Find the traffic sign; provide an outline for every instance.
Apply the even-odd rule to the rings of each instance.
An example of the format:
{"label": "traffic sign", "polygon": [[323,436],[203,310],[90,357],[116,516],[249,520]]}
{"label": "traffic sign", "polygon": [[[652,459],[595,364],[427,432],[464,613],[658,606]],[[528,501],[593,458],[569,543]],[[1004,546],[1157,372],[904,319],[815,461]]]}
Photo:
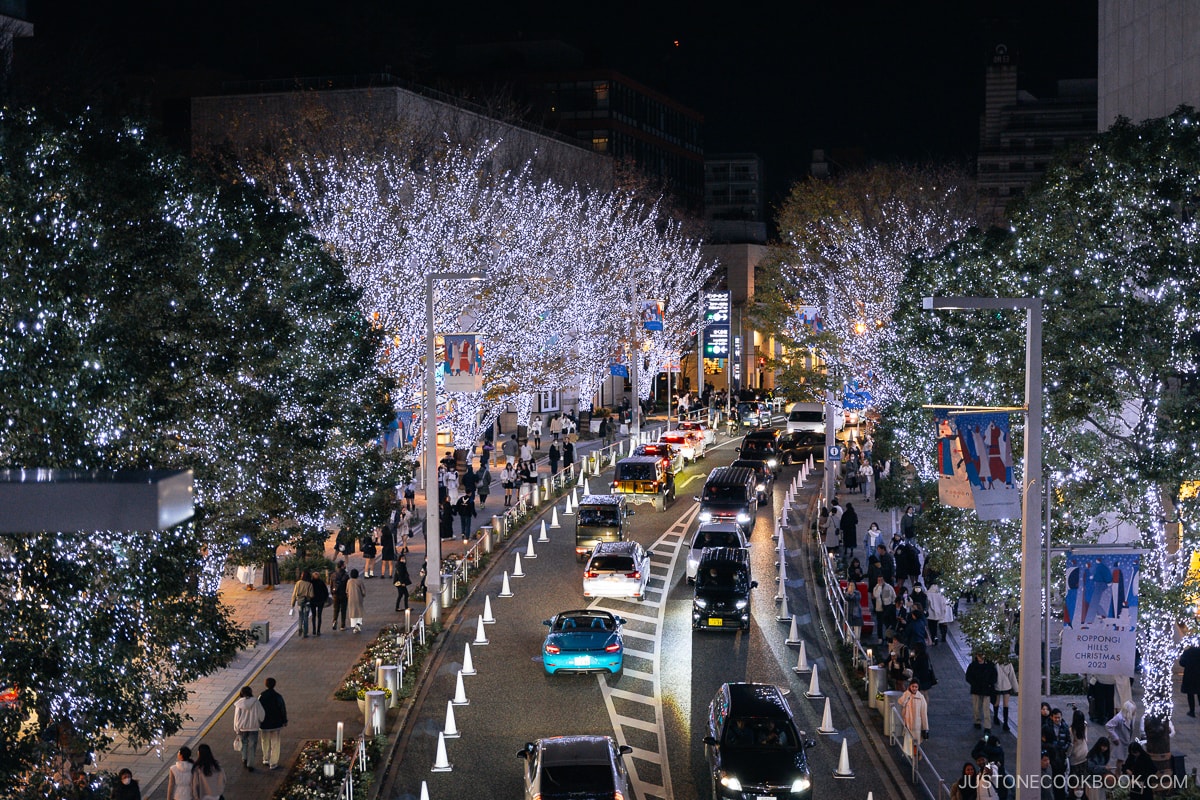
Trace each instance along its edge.
{"label": "traffic sign", "polygon": [[827,451],[827,461],[840,461],[842,457],[842,446],[836,444],[828,446]]}

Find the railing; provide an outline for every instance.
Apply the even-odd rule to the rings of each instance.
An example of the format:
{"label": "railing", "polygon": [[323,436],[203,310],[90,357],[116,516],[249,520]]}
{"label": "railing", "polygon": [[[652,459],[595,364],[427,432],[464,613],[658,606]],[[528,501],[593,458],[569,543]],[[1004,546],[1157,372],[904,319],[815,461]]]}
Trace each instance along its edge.
{"label": "railing", "polygon": [[361,773],[366,772],[368,768],[368,761],[366,753],[366,747],[365,734],[361,734],[358,739],[339,793],[344,800],[354,800],[354,774],[356,769]]}

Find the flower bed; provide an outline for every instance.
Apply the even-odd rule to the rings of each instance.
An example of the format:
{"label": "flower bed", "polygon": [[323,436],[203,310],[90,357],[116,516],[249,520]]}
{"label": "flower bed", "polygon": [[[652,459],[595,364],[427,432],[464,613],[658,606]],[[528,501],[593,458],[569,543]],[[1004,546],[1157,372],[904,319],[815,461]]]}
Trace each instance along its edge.
{"label": "flower bed", "polygon": [[[377,689],[376,660],[381,658],[384,665],[401,664],[405,646],[397,643],[397,638],[404,639],[404,625],[394,624],[384,628],[366,649],[358,661],[351,669],[340,688],[335,693],[335,699],[350,701],[362,698],[368,690]],[[424,647],[414,640],[413,649],[413,662],[404,668],[404,678],[399,694],[401,698],[411,696],[414,686],[414,680],[423,659],[429,648],[428,642]],[[427,642],[434,632],[427,628]]]}
{"label": "flower bed", "polygon": [[[335,752],[334,742],[327,740],[311,740],[304,743],[294,765],[289,772],[283,784],[273,795],[273,800],[339,800],[344,797],[343,790],[344,781],[349,771],[358,741],[353,737],[346,740],[340,752]],[[384,743],[383,736],[366,739],[366,769],[361,769],[357,763],[351,773],[355,796],[364,796],[370,785],[374,772],[373,767],[382,752]],[[333,763],[333,777],[325,775],[325,766]]]}

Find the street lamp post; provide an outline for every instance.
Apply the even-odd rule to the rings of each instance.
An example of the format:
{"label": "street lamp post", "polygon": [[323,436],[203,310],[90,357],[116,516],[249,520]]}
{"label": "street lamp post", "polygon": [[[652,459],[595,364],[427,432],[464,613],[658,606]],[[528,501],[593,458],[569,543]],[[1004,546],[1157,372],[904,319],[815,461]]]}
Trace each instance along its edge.
{"label": "street lamp post", "polygon": [[436,416],[437,398],[436,375],[436,337],[434,313],[434,284],[440,280],[482,280],[482,273],[435,272],[426,275],[426,311],[427,333],[426,381],[424,425],[425,435],[425,471],[426,593],[427,603],[433,619],[440,619],[441,563],[441,549],[440,528],[437,524],[439,516],[437,466],[437,425]]}
{"label": "street lamp post", "polygon": [[1026,423],[1024,469],[1022,492],[1022,548],[1020,614],[1020,655],[1016,775],[1017,779],[1016,800],[1036,800],[1041,794],[1036,786],[1024,782],[1040,774],[1040,673],[1039,664],[1041,649],[1039,621],[1042,609],[1042,590],[1039,560],[1040,556],[1040,484],[1042,473],[1043,408],[1042,397],[1042,343],[1043,303],[1041,298],[927,297],[922,301],[924,310],[976,309],[981,310],[1026,309],[1026,382],[1025,389]]}

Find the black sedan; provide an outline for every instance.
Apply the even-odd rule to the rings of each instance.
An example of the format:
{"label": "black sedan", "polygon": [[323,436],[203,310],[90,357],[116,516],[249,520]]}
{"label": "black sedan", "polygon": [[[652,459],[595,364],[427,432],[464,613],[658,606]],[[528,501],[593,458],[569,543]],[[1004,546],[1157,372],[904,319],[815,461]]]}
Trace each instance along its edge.
{"label": "black sedan", "polygon": [[810,800],[812,796],[812,780],[807,761],[807,749],[816,743],[796,728],[792,712],[780,687],[768,684],[744,683],[725,683],[717,692],[709,707],[709,732],[704,738],[706,760],[710,769],[713,799],[756,800],[763,798],[786,798]]}

